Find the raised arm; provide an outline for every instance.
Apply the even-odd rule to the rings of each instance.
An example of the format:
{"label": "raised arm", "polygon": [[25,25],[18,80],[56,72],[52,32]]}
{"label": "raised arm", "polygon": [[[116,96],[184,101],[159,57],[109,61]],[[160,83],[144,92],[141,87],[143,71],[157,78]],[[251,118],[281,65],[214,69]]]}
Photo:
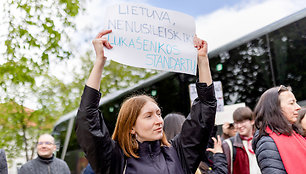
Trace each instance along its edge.
{"label": "raised arm", "polygon": [[106,57],[104,55],[104,47],[111,49],[112,47],[106,39],[102,38],[104,34],[105,35],[111,32],[111,30],[106,30],[99,33],[92,42],[95,50],[96,55],[96,59],[92,70],[85,87],[81,100],[76,119],[75,128],[76,133],[78,142],[80,146],[85,153],[86,157],[89,161],[96,174],[106,173],[110,170],[110,166],[111,156],[113,152],[114,143],[104,122],[103,116],[99,109],[99,102],[101,97],[101,93],[99,91],[101,80],[102,72],[106,61]]}
{"label": "raised arm", "polygon": [[181,133],[172,140],[171,144],[177,149],[179,157],[181,161],[182,166],[185,173],[195,173],[200,161],[201,156],[203,152],[203,149],[206,149],[208,141],[210,137],[214,124],[216,109],[216,100],[214,92],[214,87],[212,81],[207,53],[207,42],[196,37],[194,39],[194,45],[198,52],[199,81],[196,83],[196,87],[198,96],[194,101],[191,108],[190,113],[183,124],[182,128]]}
{"label": "raised arm", "polygon": [[198,59],[199,77],[199,82],[202,83],[206,83],[208,87],[209,86],[212,84],[212,79],[210,70],[208,57],[207,50],[208,49],[207,42],[197,37],[195,37],[194,40],[194,44],[198,51]]}
{"label": "raised arm", "polygon": [[92,42],[93,45],[95,50],[96,55],[96,59],[94,65],[94,66],[88,79],[86,85],[97,90],[101,89],[100,88],[100,85],[102,73],[107,58],[104,55],[104,47],[111,49],[112,47],[110,44],[103,36],[112,32],[112,30],[105,30],[101,32],[100,32]]}

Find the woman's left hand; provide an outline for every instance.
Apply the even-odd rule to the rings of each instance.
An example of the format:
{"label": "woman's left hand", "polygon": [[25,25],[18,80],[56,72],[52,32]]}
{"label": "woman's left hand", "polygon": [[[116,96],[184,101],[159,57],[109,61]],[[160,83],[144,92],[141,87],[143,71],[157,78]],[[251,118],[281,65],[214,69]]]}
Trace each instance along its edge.
{"label": "woman's left hand", "polygon": [[222,144],[222,142],[220,137],[219,135],[217,136],[218,140],[217,141],[215,137],[212,137],[212,138],[214,142],[214,146],[213,150],[212,148],[207,148],[206,150],[211,152],[215,154],[216,153],[223,153]]}
{"label": "woman's left hand", "polygon": [[196,36],[194,38],[194,47],[197,48],[198,52],[198,57],[199,59],[202,59],[200,58],[199,57],[206,57],[204,58],[208,57],[207,53],[208,49],[207,46],[207,42],[201,39]]}

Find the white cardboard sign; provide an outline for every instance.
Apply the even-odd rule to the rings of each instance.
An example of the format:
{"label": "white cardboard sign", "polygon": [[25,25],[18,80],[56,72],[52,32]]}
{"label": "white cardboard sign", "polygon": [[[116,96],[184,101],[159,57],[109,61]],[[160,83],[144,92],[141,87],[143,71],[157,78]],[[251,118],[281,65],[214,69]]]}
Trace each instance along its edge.
{"label": "white cardboard sign", "polygon": [[[215,96],[217,101],[217,110],[215,111],[219,112],[223,112],[224,110],[224,103],[223,94],[222,85],[221,81],[213,81],[214,87]],[[196,89],[196,84],[194,83],[190,84],[189,85],[189,91],[191,106],[193,102],[197,97],[198,97]]]}
{"label": "white cardboard sign", "polygon": [[[217,110],[215,120],[215,125],[221,125],[225,123],[226,122],[233,123],[233,113],[237,108],[241,107],[245,107],[245,103],[240,103],[229,105],[224,105],[224,103],[222,85],[221,81],[216,81],[212,82],[214,83],[215,94],[217,101]],[[198,97],[196,89],[196,84],[193,83],[189,85],[189,89],[190,99],[191,103]]]}
{"label": "white cardboard sign", "polygon": [[121,3],[109,7],[105,16],[105,29],[112,29],[112,33],[106,36],[113,48],[105,51],[105,55],[109,58],[117,62],[127,65],[137,67],[185,73],[195,75],[197,66],[197,52],[193,45],[193,38],[195,34],[195,22],[193,17],[179,12],[154,7],[142,4],[126,3]]}

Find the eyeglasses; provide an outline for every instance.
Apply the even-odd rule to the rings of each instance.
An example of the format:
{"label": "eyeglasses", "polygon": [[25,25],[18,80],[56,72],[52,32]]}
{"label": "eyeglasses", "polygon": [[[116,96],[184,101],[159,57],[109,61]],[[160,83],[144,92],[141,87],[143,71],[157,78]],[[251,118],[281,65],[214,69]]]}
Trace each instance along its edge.
{"label": "eyeglasses", "polygon": [[280,85],[278,89],[278,93],[282,92],[283,91],[292,91],[292,88],[289,86],[287,87],[283,85]]}
{"label": "eyeglasses", "polygon": [[47,142],[38,142],[37,145],[44,145],[42,144],[49,145],[53,145],[53,143],[51,142],[45,141]]}

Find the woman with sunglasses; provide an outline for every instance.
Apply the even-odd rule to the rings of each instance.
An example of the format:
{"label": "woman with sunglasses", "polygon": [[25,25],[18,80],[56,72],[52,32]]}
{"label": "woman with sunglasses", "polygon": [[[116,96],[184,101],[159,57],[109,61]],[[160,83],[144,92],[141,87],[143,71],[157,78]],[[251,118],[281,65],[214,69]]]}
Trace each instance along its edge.
{"label": "woman with sunglasses", "polygon": [[254,110],[256,116],[255,125],[258,130],[255,134],[253,144],[258,163],[262,173],[267,174],[275,173],[280,174],[304,174],[306,170],[305,159],[306,161],[306,140],[300,135],[301,133],[294,123],[297,121],[298,116],[298,112],[301,108],[297,103],[295,97],[290,88],[280,85],[282,86],[271,88],[264,92],[260,98]]}

